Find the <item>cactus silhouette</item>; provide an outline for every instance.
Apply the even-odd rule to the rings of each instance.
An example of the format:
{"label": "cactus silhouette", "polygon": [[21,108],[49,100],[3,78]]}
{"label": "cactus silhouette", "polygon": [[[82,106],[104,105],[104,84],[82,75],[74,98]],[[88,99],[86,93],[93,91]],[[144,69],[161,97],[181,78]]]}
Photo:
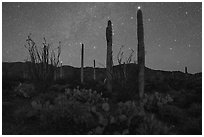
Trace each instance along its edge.
{"label": "cactus silhouette", "polygon": [[145,58],[144,40],[144,35],[143,22],[142,11],[139,9],[137,12],[137,29],[138,45],[138,66],[139,70],[138,75],[138,86],[140,100],[143,96],[144,92],[144,80]]}
{"label": "cactus silhouette", "polygon": [[96,80],[96,76],[95,65],[95,59],[94,61],[94,66],[93,70],[94,76],[93,74],[93,79]]}
{"label": "cactus silhouette", "polygon": [[108,26],[106,28],[106,32],[107,48],[107,55],[106,66],[106,70],[107,84],[107,88],[108,92],[112,92],[112,67],[113,63],[112,58],[112,24],[110,20],[108,22]]}
{"label": "cactus silhouette", "polygon": [[188,74],[188,71],[186,66],[185,69],[185,74]]}
{"label": "cactus silhouette", "polygon": [[84,61],[84,44],[82,44],[81,55],[81,83],[85,82],[84,81],[83,73]]}

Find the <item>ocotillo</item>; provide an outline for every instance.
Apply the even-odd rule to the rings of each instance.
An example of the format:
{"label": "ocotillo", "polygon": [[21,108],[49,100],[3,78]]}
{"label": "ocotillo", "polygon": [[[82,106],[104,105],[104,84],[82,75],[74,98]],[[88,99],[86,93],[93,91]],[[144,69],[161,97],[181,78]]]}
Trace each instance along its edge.
{"label": "ocotillo", "polygon": [[145,57],[144,40],[144,35],[143,22],[142,11],[139,9],[137,12],[137,29],[138,45],[138,71],[139,69],[138,74],[138,87],[140,100],[143,96],[144,92],[144,84],[145,80],[144,76],[145,66]]}
{"label": "ocotillo", "polygon": [[110,20],[108,21],[108,25],[106,29],[106,33],[107,47],[107,53],[106,68],[107,86],[107,90],[110,92],[112,92],[112,67],[113,63],[112,58],[112,24]]}

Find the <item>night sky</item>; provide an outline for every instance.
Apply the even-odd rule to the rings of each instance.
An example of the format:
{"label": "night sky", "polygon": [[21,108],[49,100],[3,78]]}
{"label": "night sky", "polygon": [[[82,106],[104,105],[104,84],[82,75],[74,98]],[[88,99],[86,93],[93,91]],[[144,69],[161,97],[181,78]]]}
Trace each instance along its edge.
{"label": "night sky", "polygon": [[106,58],[106,42],[105,33],[108,19],[110,19],[113,24],[113,55],[114,65],[118,64],[116,56],[122,44],[124,46],[125,58],[131,53],[131,49],[135,50],[134,59],[136,61],[137,49],[137,36],[136,32],[137,26],[136,14],[138,6],[140,6],[143,13],[146,57],[146,66],[152,69],[156,69],[173,71],[184,71],[184,67],[187,66],[190,73],[202,72],[202,3],[133,3],[2,3],[2,53],[3,61],[13,62],[18,61],[22,62],[28,58],[28,51],[24,46],[26,43],[26,38],[30,32],[33,39],[40,46],[42,45],[43,37],[46,37],[47,41],[52,44],[54,50],[57,46],[60,40],[62,44],[61,60],[63,61],[63,65],[71,65],[76,67],[80,67],[80,61],[81,43],[85,43],[85,66],[93,66],[93,61],[95,58],[97,67],[104,67]]}

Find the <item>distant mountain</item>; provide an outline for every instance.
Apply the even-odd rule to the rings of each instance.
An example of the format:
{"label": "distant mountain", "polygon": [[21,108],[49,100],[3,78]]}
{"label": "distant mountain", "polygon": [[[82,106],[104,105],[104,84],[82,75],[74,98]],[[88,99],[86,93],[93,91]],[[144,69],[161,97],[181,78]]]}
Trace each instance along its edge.
{"label": "distant mountain", "polygon": [[[172,78],[177,79],[184,79],[187,77],[185,76],[192,77],[193,77],[197,79],[202,79],[202,73],[190,74],[186,74],[182,72],[178,71],[170,71],[154,70],[149,68],[145,68],[145,79],[148,81],[164,81],[164,80]],[[6,62],[2,62],[2,73],[3,77],[14,77],[23,78],[25,73],[29,75],[28,70],[28,64],[24,62],[10,62],[12,63]],[[72,67],[73,66],[64,65],[66,66],[62,66],[63,78],[66,79],[80,79],[80,68]],[[127,67],[127,73],[128,79],[130,79],[134,81],[137,80],[137,76],[138,68],[137,64],[127,64],[126,69]],[[93,78],[93,68],[91,67],[85,67],[84,70],[84,74],[85,80],[92,80]],[[96,68],[96,79],[99,80],[104,80],[105,78],[105,68]],[[123,70],[123,66],[121,65],[118,65],[114,66],[114,72],[120,72],[120,70]]]}

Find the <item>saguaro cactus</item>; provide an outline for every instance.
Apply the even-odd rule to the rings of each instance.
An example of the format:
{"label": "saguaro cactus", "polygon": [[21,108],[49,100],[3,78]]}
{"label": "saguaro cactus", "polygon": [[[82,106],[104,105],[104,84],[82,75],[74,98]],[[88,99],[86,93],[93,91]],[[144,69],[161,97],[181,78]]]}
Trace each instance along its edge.
{"label": "saguaro cactus", "polygon": [[138,45],[138,66],[139,70],[138,75],[138,83],[139,97],[142,98],[144,93],[144,80],[145,58],[144,40],[144,35],[143,22],[142,11],[139,9],[137,12],[137,29]]}
{"label": "saguaro cactus", "polygon": [[93,74],[93,79],[96,80],[96,76],[95,65],[95,61],[94,59],[94,63]]}
{"label": "saguaro cactus", "polygon": [[106,72],[107,86],[107,90],[110,92],[112,92],[112,67],[113,63],[112,58],[112,24],[110,20],[108,22],[108,26],[106,28],[106,32],[107,48],[107,53],[106,68]]}
{"label": "saguaro cactus", "polygon": [[84,81],[83,71],[84,63],[84,44],[82,44],[81,55],[81,83],[85,82]]}
{"label": "saguaro cactus", "polygon": [[188,71],[186,66],[185,69],[185,74],[188,74]]}

